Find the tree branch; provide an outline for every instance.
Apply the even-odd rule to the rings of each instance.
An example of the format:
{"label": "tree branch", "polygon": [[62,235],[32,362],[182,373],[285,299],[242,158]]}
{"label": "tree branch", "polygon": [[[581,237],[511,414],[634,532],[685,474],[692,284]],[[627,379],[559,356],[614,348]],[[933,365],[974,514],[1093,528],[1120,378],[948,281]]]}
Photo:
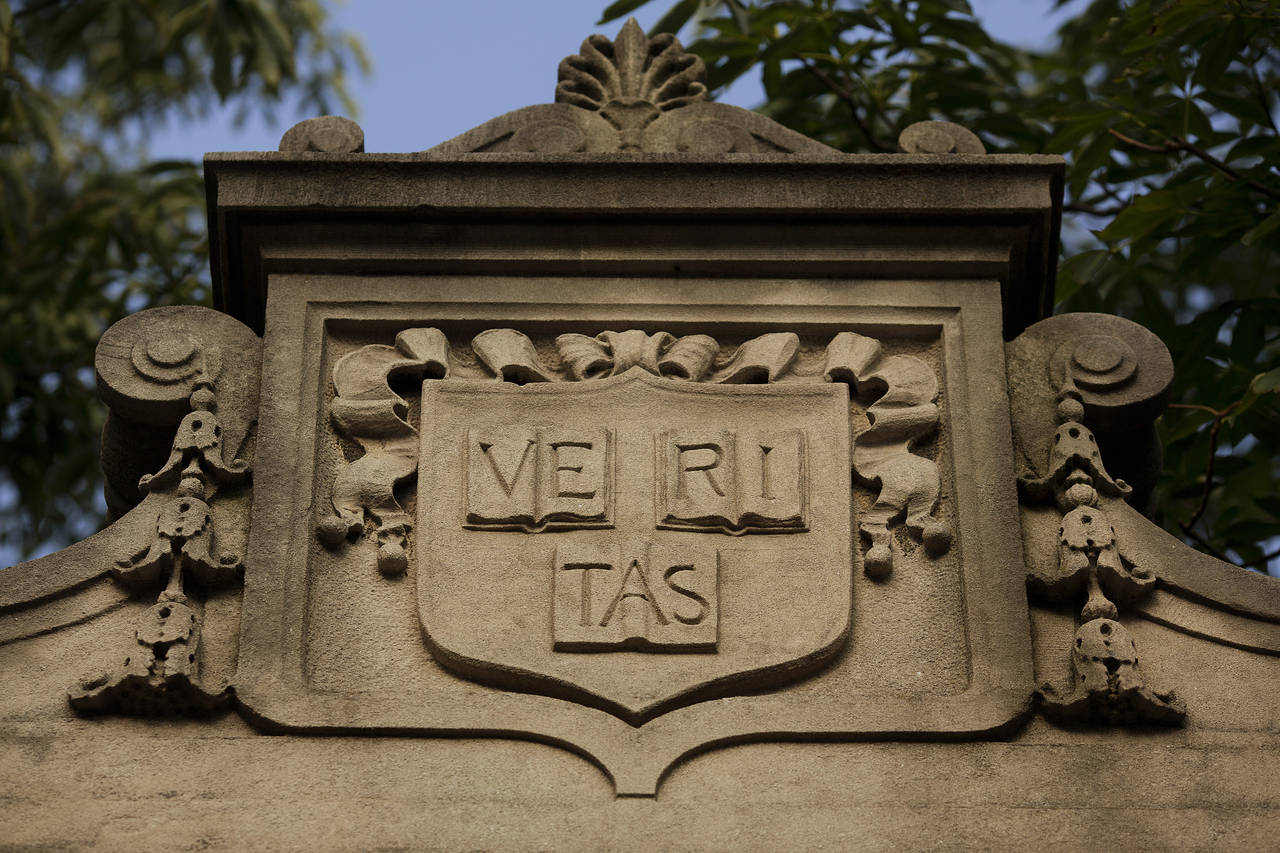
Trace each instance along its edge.
{"label": "tree branch", "polygon": [[1170,403],[1166,408],[1174,408],[1200,411],[1205,412],[1215,417],[1215,418],[1225,416],[1229,409],[1220,411],[1206,405],[1200,404]]}
{"label": "tree branch", "polygon": [[1253,561],[1244,564],[1246,568],[1251,568],[1260,566],[1265,570],[1270,561],[1280,556],[1280,548],[1268,554],[1265,554],[1259,558]]}
{"label": "tree branch", "polygon": [[1203,550],[1219,560],[1235,565],[1239,565],[1236,561],[1232,560],[1220,551],[1215,548],[1206,540],[1200,535],[1193,530],[1188,528],[1184,524],[1178,523],[1186,535],[1193,540]]}
{"label": "tree branch", "polygon": [[1108,129],[1108,133],[1128,146],[1154,153],[1171,153],[1181,151],[1189,153],[1216,169],[1232,181],[1240,181],[1276,201],[1280,201],[1280,191],[1251,179],[1246,179],[1237,171],[1198,146],[1181,137],[1174,136],[1161,145],[1154,145],[1131,138],[1113,129]]}
{"label": "tree branch", "polygon": [[818,67],[809,59],[805,57],[799,57],[800,63],[842,101],[850,108],[853,120],[864,136],[872,146],[883,152],[891,152],[896,151],[896,147],[885,144],[873,131],[864,120],[861,114],[861,106],[851,92],[835,80],[822,69]]}
{"label": "tree branch", "polygon": [[1208,412],[1214,417],[1209,432],[1209,446],[1204,485],[1200,502],[1196,510],[1187,522],[1180,522],[1180,526],[1189,536],[1193,536],[1192,529],[1205,512],[1213,486],[1213,478],[1216,462],[1216,450],[1219,432],[1224,418],[1240,405],[1242,401],[1236,401],[1221,410],[1198,404],[1170,404],[1169,408],[1181,408]]}

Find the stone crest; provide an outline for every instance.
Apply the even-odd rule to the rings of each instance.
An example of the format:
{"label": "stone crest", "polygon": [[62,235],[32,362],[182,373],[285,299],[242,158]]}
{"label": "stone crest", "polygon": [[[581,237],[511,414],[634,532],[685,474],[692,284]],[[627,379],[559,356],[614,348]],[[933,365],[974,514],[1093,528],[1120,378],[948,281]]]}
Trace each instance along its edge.
{"label": "stone crest", "polygon": [[711,385],[661,378],[634,366],[618,376],[568,383],[428,382],[423,394],[422,469],[419,476],[418,602],[426,639],[441,662],[475,679],[578,699],[638,722],[718,688],[771,685],[793,679],[839,650],[847,636],[852,549],[848,479],[847,389],[842,385]]}

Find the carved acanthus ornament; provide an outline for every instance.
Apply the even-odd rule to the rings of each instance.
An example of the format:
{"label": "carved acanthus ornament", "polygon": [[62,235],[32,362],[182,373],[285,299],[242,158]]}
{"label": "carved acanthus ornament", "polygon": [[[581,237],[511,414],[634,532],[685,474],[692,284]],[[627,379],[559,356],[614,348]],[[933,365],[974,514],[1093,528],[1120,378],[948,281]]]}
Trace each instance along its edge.
{"label": "carved acanthus ornament", "polygon": [[[155,603],[139,617],[130,651],[116,670],[85,679],[69,695],[70,704],[81,713],[115,712],[143,716],[173,715],[199,716],[214,712],[228,701],[226,686],[207,687],[199,678],[202,607],[192,592],[238,583],[244,571],[240,555],[220,546],[211,505],[218,491],[247,482],[251,472],[247,462],[234,460],[235,445],[229,451],[214,389],[225,357],[221,347],[195,338],[183,328],[199,323],[207,309],[190,308],[134,315],[104,337],[106,352],[100,348],[99,373],[105,391],[132,396],[139,406],[158,402],[166,406],[177,391],[187,390],[189,411],[177,426],[168,458],[156,473],[142,476],[137,488],[155,510],[154,536],[131,556],[119,560],[113,574],[123,583],[140,591],[161,587]],[[117,338],[132,339],[127,358],[133,375],[123,380],[118,370],[125,359],[112,359],[111,347]],[[236,324],[230,333],[256,341],[248,330]]]}
{"label": "carved acanthus ornament", "polygon": [[[579,53],[564,58],[559,64],[554,103],[534,105],[502,115],[429,150],[438,153],[533,153],[551,155],[626,152],[678,152],[703,155],[748,154],[838,153],[835,149],[790,130],[758,113],[710,100],[703,59],[686,51],[673,33],[646,34],[633,17],[626,22],[614,40],[595,33],[582,42]],[[350,154],[364,152],[364,133],[357,124],[340,116],[323,116],[299,122],[286,132],[279,143],[280,152]],[[968,129],[948,121],[919,121],[903,129],[897,140],[902,154],[947,155],[979,155],[987,153],[982,141]]]}
{"label": "carved acanthus ornament", "polygon": [[1051,362],[1051,373],[1057,383],[1056,428],[1045,474],[1021,476],[1018,486],[1024,502],[1054,504],[1062,515],[1058,533],[1056,566],[1051,570],[1029,570],[1028,583],[1033,593],[1053,601],[1084,600],[1072,650],[1073,685],[1064,693],[1047,684],[1039,691],[1045,716],[1064,722],[1179,724],[1185,717],[1185,705],[1171,692],[1159,692],[1148,686],[1139,665],[1135,645],[1119,618],[1118,604],[1133,602],[1149,595],[1158,580],[1151,569],[1138,566],[1126,557],[1102,501],[1128,498],[1132,490],[1123,480],[1112,478],[1105,469],[1095,434],[1084,425],[1086,408],[1080,385],[1103,390],[1128,384],[1139,367],[1131,347],[1121,338],[1093,335],[1062,345]]}
{"label": "carved acanthus ornament", "polygon": [[856,392],[880,392],[866,412],[871,426],[855,438],[853,453],[853,472],[861,484],[880,491],[871,509],[859,519],[861,534],[869,546],[864,559],[864,571],[873,578],[886,578],[892,570],[892,535],[888,526],[897,519],[905,517],[906,528],[915,539],[922,541],[928,553],[935,556],[947,552],[952,538],[949,526],[935,515],[940,495],[940,480],[936,462],[911,452],[915,444],[932,434],[939,426],[939,412],[935,403],[939,392],[936,374],[924,361],[908,355],[884,355],[879,341],[856,333],[838,333],[827,348],[826,379],[851,383]]}
{"label": "carved acanthus ornament", "polygon": [[[407,403],[387,385],[393,373],[436,379],[460,375],[443,332],[430,328],[401,331],[394,347],[372,344],[343,357],[334,368],[335,397],[330,415],[338,432],[362,445],[364,455],[342,466],[332,489],[332,509],[319,517],[316,532],[331,550],[368,529],[376,530],[379,569],[390,577],[406,570],[412,520],[394,496],[395,488],[417,474],[419,433],[406,421]],[[892,524],[902,518],[909,533],[934,557],[946,552],[953,538],[948,523],[936,516],[941,488],[937,463],[913,452],[916,444],[933,434],[939,425],[937,376],[925,362],[912,356],[883,354],[880,341],[850,332],[838,333],[827,348],[823,381],[850,383],[855,394],[870,401],[866,414],[872,426],[856,437],[852,465],[857,483],[879,491],[872,508],[860,520],[861,533],[868,546],[863,567],[870,577],[887,578],[893,566]],[[713,384],[753,384],[816,379],[792,372],[801,341],[794,332],[771,332],[747,340],[723,358],[720,343],[708,335],[677,335],[639,330],[603,331],[593,337],[576,333],[559,334],[554,343],[557,358],[547,359],[524,332],[503,328],[483,331],[471,338],[470,351],[488,376],[514,384],[587,381],[618,375],[636,368],[666,379]]]}
{"label": "carved acanthus ornament", "polygon": [[334,366],[333,379],[336,395],[330,412],[337,431],[359,443],[365,454],[342,467],[332,489],[332,513],[323,515],[316,526],[322,541],[331,549],[367,529],[366,517],[376,524],[379,569],[388,576],[403,574],[407,567],[407,539],[413,523],[394,495],[395,486],[417,473],[418,433],[406,420],[407,403],[387,385],[389,379],[397,375],[442,378],[448,373],[448,342],[438,328],[407,329],[396,336],[396,346],[369,345],[345,356]]}
{"label": "carved acanthus ornament", "polygon": [[628,20],[614,41],[600,35],[589,36],[582,44],[580,54],[565,58],[559,65],[555,100],[597,112],[621,134],[620,150],[643,150],[641,131],[663,112],[707,99],[706,69],[701,59],[684,51],[678,40],[669,32],[648,38],[633,17]]}

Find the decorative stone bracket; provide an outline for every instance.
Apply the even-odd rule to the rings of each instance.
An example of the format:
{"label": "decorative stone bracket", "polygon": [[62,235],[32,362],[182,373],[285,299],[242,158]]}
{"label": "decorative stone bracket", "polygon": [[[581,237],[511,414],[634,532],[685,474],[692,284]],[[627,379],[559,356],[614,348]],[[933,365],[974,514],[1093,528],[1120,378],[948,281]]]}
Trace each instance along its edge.
{"label": "decorative stone bracket", "polygon": [[[155,516],[152,540],[115,565],[115,577],[137,590],[161,588],[155,604],[139,617],[129,653],[114,671],[88,677],[69,693],[70,705],[80,713],[116,712],[144,716],[171,715],[201,716],[221,708],[229,698],[226,686],[206,687],[198,676],[202,609],[190,587],[206,589],[239,582],[244,570],[239,555],[219,548],[211,503],[220,490],[246,482],[250,475],[248,462],[233,460],[237,444],[227,451],[228,435],[219,416],[215,386],[225,361],[233,365],[232,381],[256,386],[258,339],[245,327],[210,309],[187,307],[143,312],[123,320],[105,334],[96,357],[100,386],[114,413],[122,411],[163,418],[181,394],[190,410],[178,424],[167,460],[156,473],[142,476],[137,485]],[[233,433],[243,439],[243,428]]]}
{"label": "decorative stone bracket", "polygon": [[[334,369],[335,396],[330,414],[337,431],[362,445],[364,455],[346,464],[336,477],[332,493],[332,508],[316,521],[320,540],[331,550],[376,523],[379,569],[390,577],[406,571],[412,520],[393,495],[396,486],[417,474],[419,433],[406,420],[407,404],[387,383],[394,374],[441,379],[454,375],[448,341],[438,328],[402,330],[394,347],[371,344],[341,358]],[[891,523],[904,516],[907,529],[933,557],[945,552],[952,541],[949,526],[935,515],[941,491],[937,463],[912,453],[913,445],[938,428],[938,381],[928,364],[912,356],[884,355],[879,341],[846,331],[837,335],[828,346],[823,380],[849,382],[858,394],[875,395],[867,414],[873,425],[854,440],[853,472],[857,482],[880,491],[871,511],[861,521],[861,535],[869,544],[864,566],[868,576],[886,578],[893,568]],[[809,378],[790,373],[800,347],[799,336],[790,332],[766,333],[742,343],[727,359],[719,360],[720,344],[711,336],[650,333],[641,330],[605,331],[593,337],[571,332],[555,338],[559,364],[549,366],[528,337],[515,329],[490,329],[473,336],[470,349],[491,376],[510,383],[584,381],[618,375],[635,367],[672,380],[722,384],[764,383]]]}
{"label": "decorative stone bracket", "polygon": [[[1027,573],[1031,593],[1052,601],[1083,600],[1079,627],[1073,639],[1071,689],[1063,694],[1047,684],[1039,691],[1044,715],[1064,723],[1181,724],[1187,709],[1173,693],[1159,692],[1148,686],[1139,665],[1135,645],[1119,618],[1118,604],[1138,601],[1152,592],[1158,580],[1152,568],[1139,566],[1125,554],[1102,502],[1122,500],[1131,494],[1129,485],[1107,473],[1094,433],[1084,425],[1086,406],[1081,386],[1096,393],[1112,418],[1118,418],[1115,408],[1144,408],[1168,390],[1161,373],[1168,356],[1149,332],[1119,318],[1107,318],[1107,324],[1117,335],[1073,335],[1083,317],[1067,315],[1038,323],[1042,330],[1055,323],[1062,342],[1049,361],[1049,378],[1056,387],[1056,429],[1053,434],[1048,467],[1045,475],[1026,474],[1018,480],[1023,501],[1034,504],[1053,503],[1062,514],[1058,534],[1056,567]],[[1142,364],[1127,338],[1155,355],[1147,369],[1154,376],[1140,376]]]}

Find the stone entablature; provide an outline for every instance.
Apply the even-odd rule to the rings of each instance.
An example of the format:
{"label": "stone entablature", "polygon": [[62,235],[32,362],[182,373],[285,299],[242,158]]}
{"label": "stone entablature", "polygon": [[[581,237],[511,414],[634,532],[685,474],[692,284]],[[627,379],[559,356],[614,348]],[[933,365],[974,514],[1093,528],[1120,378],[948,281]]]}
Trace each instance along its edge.
{"label": "stone entablature", "polygon": [[[518,110],[422,154],[365,154],[358,126],[332,117],[300,123],[273,153],[206,158],[217,309],[161,308],[123,320],[105,334],[95,363],[110,418],[104,442],[113,525],[63,552],[0,572],[0,671],[12,672],[0,718],[8,729],[88,743],[105,733],[126,745],[113,760],[126,776],[156,733],[177,738],[197,780],[279,774],[251,757],[268,742],[309,767],[331,748],[366,781],[390,768],[447,803],[446,782],[514,778],[527,763],[539,786],[494,783],[495,796],[524,815],[553,800],[563,821],[579,806],[604,822],[665,824],[667,784],[706,815],[762,799],[771,779],[812,759],[827,769],[787,783],[830,826],[857,806],[879,827],[907,803],[949,804],[920,779],[969,774],[977,809],[1013,807],[1007,838],[1035,839],[1026,811],[1060,801],[1123,840],[1114,793],[1200,783],[1184,754],[1224,743],[1274,763],[1280,741],[1280,585],[1185,548],[1141,515],[1158,464],[1108,447],[1142,445],[1174,379],[1168,353],[1151,333],[1117,317],[1050,314],[1063,164],[1056,156],[986,155],[968,130],[935,121],[904,130],[901,155],[841,155],[748,112],[706,101],[702,66],[670,37],[647,38],[631,23],[613,40],[594,36],[562,64],[555,103]],[[1066,762],[1102,787],[1073,799],[1057,777],[992,793],[989,769],[1021,779]],[[554,800],[558,783],[598,786],[590,807]],[[1142,754],[1179,755],[1151,774],[1108,756]],[[897,836],[906,846],[951,843],[942,828]],[[382,823],[344,846],[404,840]],[[528,827],[541,843],[609,845]],[[121,720],[122,716],[194,716],[189,723]],[[58,799],[52,776],[35,783],[45,804]],[[718,818],[688,836],[710,844]],[[745,773],[734,798],[714,786]],[[248,744],[228,769],[227,744]],[[865,793],[884,775],[883,801]]]}

